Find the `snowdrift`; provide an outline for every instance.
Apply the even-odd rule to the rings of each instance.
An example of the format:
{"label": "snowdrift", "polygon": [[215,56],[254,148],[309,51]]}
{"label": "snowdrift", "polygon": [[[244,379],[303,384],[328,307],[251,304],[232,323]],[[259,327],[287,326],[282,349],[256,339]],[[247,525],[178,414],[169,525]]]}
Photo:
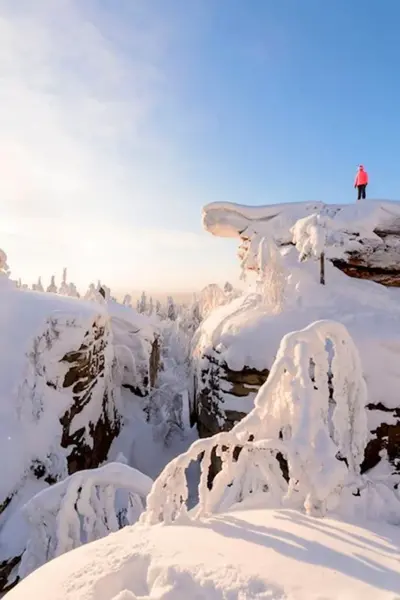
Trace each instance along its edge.
{"label": "snowdrift", "polygon": [[398,530],[385,524],[369,526],[353,525],[330,519],[320,520],[291,511],[249,510],[220,515],[199,522],[197,526],[186,524],[152,527],[140,525],[125,529],[102,540],[63,555],[32,574],[7,595],[7,600],[25,600],[30,597],[45,600],[189,600],[196,598],[211,600],[291,599],[296,600],[322,599],[327,600],[392,600],[398,595],[400,587]]}

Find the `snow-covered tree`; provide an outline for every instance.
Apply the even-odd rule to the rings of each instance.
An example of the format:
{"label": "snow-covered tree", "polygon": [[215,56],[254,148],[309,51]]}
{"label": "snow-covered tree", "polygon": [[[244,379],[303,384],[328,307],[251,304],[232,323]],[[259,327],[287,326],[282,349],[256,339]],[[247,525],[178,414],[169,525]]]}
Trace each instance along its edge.
{"label": "snow-covered tree", "polygon": [[231,283],[227,281],[224,285],[224,291],[226,295],[230,295],[233,291],[234,289]]}
{"label": "snow-covered tree", "polygon": [[262,295],[264,304],[268,307],[271,312],[278,313],[283,309],[285,301],[286,277],[280,254],[278,249],[275,243],[272,239],[262,238],[259,244],[257,259],[257,269],[258,275],[257,280],[258,292]]}
{"label": "snow-covered tree", "polygon": [[69,286],[67,282],[67,268],[63,268],[62,282],[59,289],[59,294],[67,296],[69,295]]}
{"label": "snow-covered tree", "polygon": [[189,311],[190,317],[189,317],[192,324],[192,328],[193,332],[197,330],[200,325],[202,318],[199,301],[198,300],[196,294],[194,294],[192,303],[189,309]]}
{"label": "snow-covered tree", "polygon": [[147,313],[150,317],[153,314],[154,310],[153,298],[151,296],[148,303]]}
{"label": "snow-covered tree", "polygon": [[155,311],[157,316],[161,318],[163,318],[162,306],[160,301],[158,299],[156,302]]}
{"label": "snow-covered tree", "polygon": [[[356,503],[357,489],[366,488],[359,471],[368,437],[366,413],[367,392],[358,351],[343,324],[331,321],[318,321],[299,331],[287,334],[283,339],[268,378],[258,392],[253,410],[229,432],[220,433],[210,438],[196,441],[187,452],[173,460],[164,470],[156,481],[147,500],[147,511],[142,520],[149,523],[170,522],[182,516],[188,518],[186,502],[188,498],[187,469],[192,461],[202,460],[198,504],[190,519],[226,510],[249,497],[254,499],[258,494],[264,506],[303,508],[310,514],[322,516],[329,510],[334,510],[351,496]],[[221,461],[221,469],[209,487],[209,475],[212,458],[216,452]],[[329,372],[332,376],[333,386],[329,381]]]}
{"label": "snow-covered tree", "polygon": [[219,306],[224,304],[227,302],[227,298],[224,292],[218,284],[209,284],[200,292],[199,299],[199,305],[201,314],[204,319],[212,310],[213,310]]}
{"label": "snow-covered tree", "polygon": [[326,216],[318,214],[313,214],[297,221],[291,230],[293,237],[293,241],[299,253],[299,261],[305,261],[312,257],[320,261],[320,283],[325,286],[325,250],[328,245],[336,241],[337,233],[333,220]]}
{"label": "snow-covered tree", "polygon": [[57,287],[55,283],[55,275],[51,276],[51,281],[49,286],[48,286],[46,291],[49,293],[57,293]]}
{"label": "snow-covered tree", "polygon": [[35,291],[40,292],[44,292],[44,289],[42,283],[40,275],[36,284],[33,284],[32,289]]}
{"label": "snow-covered tree", "polygon": [[147,300],[147,296],[145,292],[143,291],[141,295],[140,302],[139,300],[138,312],[142,314],[146,314],[147,312],[148,307]]}
{"label": "snow-covered tree", "polygon": [[155,437],[162,439],[165,444],[169,445],[176,435],[182,436],[184,429],[183,405],[187,390],[189,373],[189,358],[190,342],[193,334],[179,316],[175,321],[167,319],[163,322],[159,341],[160,347],[160,361],[161,367],[158,374],[156,383],[146,401],[145,411],[148,421],[153,425]]}
{"label": "snow-covered tree", "polygon": [[9,269],[7,262],[7,256],[5,252],[1,249],[0,250],[0,275],[1,275],[9,277],[10,272]]}
{"label": "snow-covered tree", "polygon": [[103,467],[75,473],[66,479],[38,493],[21,510],[28,523],[30,535],[19,568],[19,577],[23,578],[40,566],[52,559],[81,545],[101,538],[127,525],[135,523],[144,509],[145,499],[151,488],[152,480],[140,472],[124,464],[118,463],[111,463]]}
{"label": "snow-covered tree", "polygon": [[75,284],[72,282],[71,281],[68,285],[68,296],[78,298],[80,298],[80,295]]}
{"label": "snow-covered tree", "polygon": [[173,298],[170,296],[168,296],[167,301],[167,318],[172,321],[175,321],[177,317],[177,312],[175,304]]}
{"label": "snow-covered tree", "polygon": [[96,289],[96,287],[94,283],[91,283],[88,288],[84,296],[84,299],[88,301],[98,301],[98,293]]}
{"label": "snow-covered tree", "polygon": [[132,299],[131,295],[127,294],[124,297],[123,301],[123,305],[128,307],[132,307],[131,305]]}

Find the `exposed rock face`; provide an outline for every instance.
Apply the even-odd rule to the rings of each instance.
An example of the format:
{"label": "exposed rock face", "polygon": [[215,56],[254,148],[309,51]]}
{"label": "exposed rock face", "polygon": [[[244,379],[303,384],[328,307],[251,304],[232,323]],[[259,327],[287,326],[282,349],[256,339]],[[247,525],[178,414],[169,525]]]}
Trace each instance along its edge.
{"label": "exposed rock face", "polygon": [[382,460],[383,453],[387,453],[388,462],[393,466],[393,473],[400,474],[400,408],[389,410],[385,408],[382,404],[377,405],[369,404],[367,408],[372,413],[381,413],[380,419],[381,423],[379,426],[371,430],[371,438],[367,445],[365,452],[365,457],[361,472],[365,472],[374,467]]}
{"label": "exposed rock face", "polygon": [[19,508],[38,492],[78,471],[95,468],[107,460],[111,444],[120,432],[121,420],[120,385],[126,385],[139,396],[146,396],[156,380],[159,366],[159,346],[148,320],[136,314],[133,310],[114,303],[109,306],[92,302],[81,302],[60,296],[23,292],[8,284],[1,292],[4,311],[0,318],[0,328],[3,343],[9,350],[0,363],[0,396],[3,417],[0,423],[0,456],[9,456],[11,460],[2,463],[2,477],[0,481],[0,595],[18,583],[17,568],[20,558],[17,547],[13,552],[12,544],[3,542],[7,535],[7,524],[16,517],[23,521]]}
{"label": "exposed rock face", "polygon": [[266,381],[269,373],[268,368],[258,372],[255,368],[244,367],[241,371],[232,371],[224,360],[220,365],[217,353],[212,357],[206,355],[204,363],[206,367],[199,372],[200,381],[195,382],[196,398],[192,415],[192,423],[196,423],[200,437],[209,437],[221,431],[228,431],[250,411],[253,405],[254,398],[262,384]]}
{"label": "exposed rock face", "polygon": [[[220,365],[214,356],[207,356],[202,359],[203,368],[201,372],[200,379],[195,386],[195,399],[191,416],[192,425],[196,424],[200,438],[210,437],[222,431],[230,431],[253,407],[254,398],[262,384],[267,380],[269,373],[268,368],[258,372],[255,368],[244,367],[242,371],[232,371],[224,362]],[[394,409],[388,409],[381,404],[368,404],[367,409],[371,416],[369,420],[373,423],[377,418],[380,423],[377,427],[370,425],[371,437],[365,449],[365,457],[362,467],[362,474],[373,468],[382,460],[385,453],[393,474],[400,474],[400,408]],[[242,410],[230,410],[232,396],[243,399]],[[213,477],[219,470],[218,459],[214,456],[210,476]],[[288,468],[283,464],[284,469]]]}
{"label": "exposed rock face", "polygon": [[249,207],[226,203],[215,203],[207,205],[203,211],[203,222],[205,229],[218,236],[239,238],[244,244],[255,235],[273,237],[278,245],[289,245],[293,242],[290,230],[297,220],[315,213],[330,217],[342,232],[343,236],[342,242],[328,249],[326,255],[336,267],[352,277],[370,280],[388,286],[400,287],[400,203],[387,201],[366,201],[348,205],[326,205],[322,203],[296,203],[254,207]]}
{"label": "exposed rock face", "polygon": [[[111,364],[107,364],[106,355],[107,346],[110,342],[109,335],[104,324],[94,322],[92,332],[87,332],[78,351],[71,351],[64,356],[61,362],[68,364],[68,370],[64,377],[63,388],[70,389],[73,399],[73,404],[60,419],[62,429],[61,447],[67,449],[68,474],[70,475],[77,471],[97,467],[106,460],[112,442],[118,434],[120,429],[120,420],[115,400],[115,392],[113,388],[110,373]],[[97,406],[96,418],[78,428],[74,427],[74,421],[94,399],[95,394],[99,396],[96,400]]]}
{"label": "exposed rock face", "polygon": [[[43,333],[34,339],[32,350],[27,354],[28,366],[25,379],[19,389],[17,400],[21,426],[31,436],[43,434],[43,439],[36,446],[42,450],[34,452],[34,443],[30,460],[14,478],[15,483],[0,500],[0,526],[4,527],[20,503],[40,489],[61,480],[67,475],[83,469],[96,467],[106,460],[110,446],[121,428],[114,387],[111,378],[113,356],[109,325],[105,316],[99,316],[90,321],[90,328],[84,333],[82,341],[78,343],[82,322],[75,318],[61,318],[51,317],[47,322]],[[0,559],[0,593],[12,588],[18,581],[15,568],[19,561],[19,556],[6,556],[7,549],[2,547]],[[40,425],[47,420],[53,424],[54,430]],[[71,349],[57,360],[57,356],[69,345]],[[59,415],[59,432],[56,427],[57,412]],[[2,531],[0,527],[0,547]]]}

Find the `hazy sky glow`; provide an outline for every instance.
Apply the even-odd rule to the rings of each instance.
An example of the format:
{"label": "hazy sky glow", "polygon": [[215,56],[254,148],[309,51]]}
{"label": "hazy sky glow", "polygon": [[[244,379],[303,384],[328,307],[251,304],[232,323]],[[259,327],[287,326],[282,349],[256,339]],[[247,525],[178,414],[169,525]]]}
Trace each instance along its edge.
{"label": "hazy sky glow", "polygon": [[[71,277],[80,287],[99,277],[113,288],[194,289],[215,278],[224,279],[224,274],[212,258],[214,252],[222,253],[233,277],[236,272],[232,246],[203,233],[200,224],[201,206],[208,198],[200,198],[180,181],[178,160],[171,141],[157,128],[157,114],[164,103],[174,100],[173,75],[168,68],[169,50],[180,23],[145,1],[100,2],[64,0],[19,1],[0,4],[1,76],[0,147],[1,245],[6,250],[13,273],[32,283],[40,273],[46,279],[67,265]],[[193,217],[189,220],[185,206],[190,203]],[[120,10],[112,12],[109,7],[118,5]]]}
{"label": "hazy sky glow", "polygon": [[114,289],[194,290],[212,281],[234,280],[238,273],[234,241],[215,239],[201,230],[201,206],[209,201],[229,201],[256,204],[298,200],[353,201],[352,181],[357,163],[365,163],[371,176],[370,194],[376,197],[399,198],[397,151],[400,128],[398,105],[400,45],[398,41],[399,0],[357,0],[328,3],[318,0],[167,0],[5,0],[0,3],[0,245],[8,254],[13,274],[32,284],[40,273],[45,281],[68,265],[70,277],[81,287],[100,278]]}

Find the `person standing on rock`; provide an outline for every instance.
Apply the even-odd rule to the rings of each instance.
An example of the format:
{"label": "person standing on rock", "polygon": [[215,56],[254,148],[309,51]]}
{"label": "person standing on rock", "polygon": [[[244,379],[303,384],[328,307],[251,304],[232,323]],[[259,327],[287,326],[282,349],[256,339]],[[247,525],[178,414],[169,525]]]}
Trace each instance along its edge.
{"label": "person standing on rock", "polygon": [[358,196],[357,200],[364,199],[366,198],[366,188],[368,184],[368,174],[364,169],[363,165],[360,165],[355,179],[354,186],[358,191]]}

